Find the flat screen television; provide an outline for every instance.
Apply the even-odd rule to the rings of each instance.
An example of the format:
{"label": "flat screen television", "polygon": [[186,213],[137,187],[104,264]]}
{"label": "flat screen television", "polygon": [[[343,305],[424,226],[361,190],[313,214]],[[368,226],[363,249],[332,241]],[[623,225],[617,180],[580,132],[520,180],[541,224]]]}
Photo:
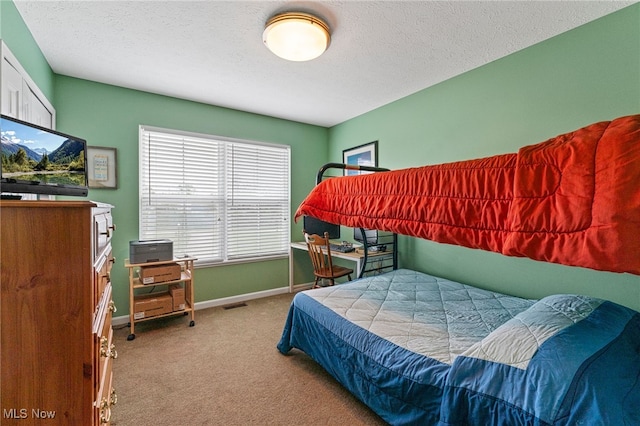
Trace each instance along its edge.
{"label": "flat screen television", "polygon": [[325,232],[328,232],[329,236],[329,239],[340,239],[340,225],[332,224],[318,219],[310,216],[304,216],[303,221],[303,227],[304,231],[308,234],[315,234],[323,237]]}
{"label": "flat screen television", "polygon": [[87,154],[87,145],[86,140],[32,124],[0,114],[1,157],[0,186],[0,192],[17,194],[26,193],[57,195],[84,196],[88,195]]}
{"label": "flat screen television", "polygon": [[377,245],[378,241],[378,230],[369,230],[361,228],[354,228],[354,240],[362,243],[366,240],[368,246]]}

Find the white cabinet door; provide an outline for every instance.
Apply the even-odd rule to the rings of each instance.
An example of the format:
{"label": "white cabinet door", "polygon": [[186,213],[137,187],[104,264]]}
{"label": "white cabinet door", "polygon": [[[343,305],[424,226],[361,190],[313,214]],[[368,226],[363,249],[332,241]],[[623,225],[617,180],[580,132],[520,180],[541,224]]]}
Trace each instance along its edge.
{"label": "white cabinet door", "polygon": [[33,91],[31,89],[28,84],[24,84],[24,97],[24,109],[25,113],[22,119],[31,123],[47,128],[53,128],[53,119],[52,114]]}
{"label": "white cabinet door", "polygon": [[23,114],[22,112],[23,100],[23,79],[20,73],[4,58],[2,58],[2,76],[1,85],[2,89],[1,98],[1,113],[16,118],[21,118]]}

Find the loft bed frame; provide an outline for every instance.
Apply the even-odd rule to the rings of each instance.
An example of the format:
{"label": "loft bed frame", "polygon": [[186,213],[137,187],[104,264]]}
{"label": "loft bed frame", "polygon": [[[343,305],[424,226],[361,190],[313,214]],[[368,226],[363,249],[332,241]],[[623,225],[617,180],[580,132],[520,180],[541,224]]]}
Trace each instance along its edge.
{"label": "loft bed frame", "polygon": [[[365,277],[344,284],[299,292],[293,299],[277,350],[296,356],[296,349],[304,352],[383,419],[392,425],[523,425],[556,426],[580,424],[640,424],[640,312],[607,300],[573,294],[555,294],[536,300],[518,298],[414,271],[398,269],[379,275]],[[481,159],[402,170],[387,171],[376,168],[329,164],[319,171],[317,185],[301,204],[294,217],[305,215],[342,226],[383,229],[414,237],[542,261],[597,270],[640,275],[640,118],[640,114],[594,124],[511,153]],[[322,180],[324,169],[331,168],[386,172]]]}
{"label": "loft bed frame", "polygon": [[[363,246],[363,260],[361,263],[361,268],[357,276],[360,277],[371,274],[378,274],[392,270],[398,270],[398,237],[396,233],[388,232],[377,230],[377,240],[375,245],[370,246],[364,228],[358,227],[360,233]],[[331,162],[323,165],[318,171],[316,175],[316,185],[320,184],[325,177],[326,172],[333,169],[342,170],[348,170],[368,172],[374,173],[379,172],[388,172],[390,169],[371,166],[363,166]],[[371,262],[369,253],[377,251],[389,252],[389,254],[383,256],[377,255]]]}

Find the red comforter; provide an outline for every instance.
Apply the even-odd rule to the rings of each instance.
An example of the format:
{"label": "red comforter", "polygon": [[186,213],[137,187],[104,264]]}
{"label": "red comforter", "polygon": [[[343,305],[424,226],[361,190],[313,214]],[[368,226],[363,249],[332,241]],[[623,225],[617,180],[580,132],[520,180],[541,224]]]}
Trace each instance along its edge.
{"label": "red comforter", "polygon": [[640,114],[591,125],[538,144],[521,148],[517,154],[500,155],[481,159],[364,175],[325,179],[314,189],[298,208],[295,216],[308,215],[330,222],[347,226],[390,231],[440,242],[493,251],[512,256],[524,256],[538,260],[601,270],[640,274]]}

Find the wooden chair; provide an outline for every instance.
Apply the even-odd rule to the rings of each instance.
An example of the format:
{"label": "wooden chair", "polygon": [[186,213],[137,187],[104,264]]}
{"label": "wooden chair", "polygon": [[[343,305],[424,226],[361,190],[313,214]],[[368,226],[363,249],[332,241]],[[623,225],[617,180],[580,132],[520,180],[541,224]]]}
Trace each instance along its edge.
{"label": "wooden chair", "polygon": [[305,240],[307,244],[309,254],[314,268],[315,282],[313,288],[318,287],[318,283],[320,279],[329,279],[332,286],[335,284],[334,280],[341,277],[346,276],[351,280],[352,269],[340,266],[334,266],[332,263],[331,251],[328,233],[324,232],[324,237],[314,234],[310,235],[304,232]]}

